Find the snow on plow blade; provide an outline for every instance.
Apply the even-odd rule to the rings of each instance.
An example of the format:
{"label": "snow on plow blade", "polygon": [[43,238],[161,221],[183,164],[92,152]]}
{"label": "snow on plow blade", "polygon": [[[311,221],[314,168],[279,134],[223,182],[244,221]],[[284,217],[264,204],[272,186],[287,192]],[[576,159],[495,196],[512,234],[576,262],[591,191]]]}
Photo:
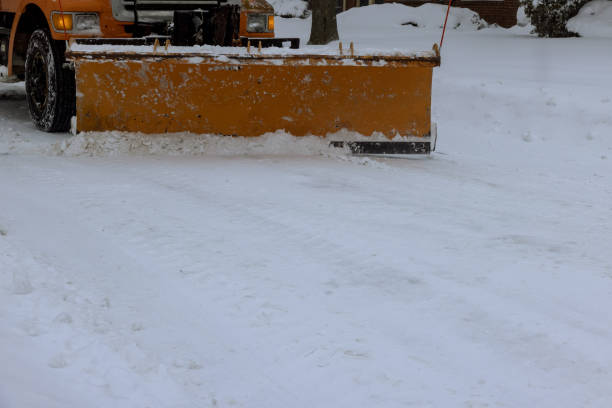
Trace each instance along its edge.
{"label": "snow on plow blade", "polygon": [[[366,56],[288,54],[275,55],[266,50],[250,53],[244,48],[220,55],[207,52],[185,52],[193,49],[141,47],[97,47],[81,49],[77,46],[66,54],[75,64],[77,91],[77,131],[109,131],[113,130],[148,133],[186,132],[244,136],[256,136],[282,129],[296,136],[313,135],[330,136],[333,146],[346,146],[356,153],[430,153],[435,143],[430,116],[432,70],[441,63],[437,50],[416,55]],[[344,129],[350,131],[337,134],[358,135],[349,140],[334,138],[334,134]]]}

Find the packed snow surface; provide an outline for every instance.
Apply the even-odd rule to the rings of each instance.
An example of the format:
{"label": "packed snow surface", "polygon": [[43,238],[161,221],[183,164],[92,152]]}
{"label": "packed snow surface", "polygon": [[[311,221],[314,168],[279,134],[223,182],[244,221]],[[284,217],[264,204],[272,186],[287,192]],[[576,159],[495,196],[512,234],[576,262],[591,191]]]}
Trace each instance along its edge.
{"label": "packed snow surface", "polygon": [[[260,139],[223,138],[215,135],[43,134],[30,125],[22,83],[0,85],[0,408],[289,407],[610,407],[612,403],[612,165],[612,56],[607,38],[543,39],[528,35],[528,29],[489,29],[447,32],[440,67],[434,70],[432,115],[439,132],[437,152],[426,158],[354,157],[330,150],[320,138],[297,139],[280,131]],[[383,30],[342,29],[340,35],[371,47],[393,47],[406,52],[439,40],[439,31],[398,24]],[[284,20],[283,27],[300,27],[304,20]]]}
{"label": "packed snow surface", "polygon": [[606,0],[594,0],[589,2],[582,7],[577,15],[569,20],[566,26],[568,30],[575,32],[584,37],[612,37],[612,1]]}

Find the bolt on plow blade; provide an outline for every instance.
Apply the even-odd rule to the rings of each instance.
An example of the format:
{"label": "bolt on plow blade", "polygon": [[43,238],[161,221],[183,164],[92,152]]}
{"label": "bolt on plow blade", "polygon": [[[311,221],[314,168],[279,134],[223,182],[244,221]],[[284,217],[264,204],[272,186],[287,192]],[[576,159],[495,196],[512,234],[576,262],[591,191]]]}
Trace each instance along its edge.
{"label": "bolt on plow blade", "polygon": [[432,70],[441,63],[437,51],[408,56],[363,56],[288,54],[254,53],[237,47],[233,53],[185,52],[185,48],[127,47],[76,46],[66,54],[74,62],[77,88],[77,131],[121,131],[151,133],[186,132],[243,136],[258,136],[281,129],[295,136],[328,136],[335,147],[347,146],[355,153],[430,153],[435,143],[430,116]]}

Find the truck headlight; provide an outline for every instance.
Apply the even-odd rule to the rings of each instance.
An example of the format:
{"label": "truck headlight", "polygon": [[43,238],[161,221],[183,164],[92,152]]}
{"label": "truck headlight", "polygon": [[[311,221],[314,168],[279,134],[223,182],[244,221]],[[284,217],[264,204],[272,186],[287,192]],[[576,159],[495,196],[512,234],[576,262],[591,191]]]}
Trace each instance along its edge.
{"label": "truck headlight", "polygon": [[100,34],[100,28],[98,13],[59,12],[55,10],[52,14],[53,29],[57,32],[65,32],[73,34]]}
{"label": "truck headlight", "polygon": [[75,14],[74,19],[74,31],[83,33],[90,32],[100,32],[100,28],[99,19],[97,14]]}
{"label": "truck headlight", "polygon": [[264,32],[270,32],[274,30],[274,24],[273,15],[262,14],[252,13],[248,13],[247,16],[247,32],[261,33]]}

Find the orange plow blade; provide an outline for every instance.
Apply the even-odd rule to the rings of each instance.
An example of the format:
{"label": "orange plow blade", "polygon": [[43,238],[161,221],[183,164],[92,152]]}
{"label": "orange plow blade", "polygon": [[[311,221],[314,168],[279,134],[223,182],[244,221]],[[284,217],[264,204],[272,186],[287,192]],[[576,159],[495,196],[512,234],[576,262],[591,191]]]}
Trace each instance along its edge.
{"label": "orange plow blade", "polygon": [[256,136],[282,129],[296,136],[313,135],[324,136],[347,130],[359,135],[358,140],[345,141],[354,150],[352,142],[382,143],[389,140],[431,144],[426,152],[417,145],[416,153],[428,153],[431,148],[432,128],[430,116],[432,72],[440,60],[437,51],[414,56],[279,55],[255,53],[218,54],[154,51],[149,47],[130,52],[119,48],[102,49],[68,51],[68,56],[75,64],[77,92],[77,131],[121,131],[151,133],[186,132],[243,136]]}

